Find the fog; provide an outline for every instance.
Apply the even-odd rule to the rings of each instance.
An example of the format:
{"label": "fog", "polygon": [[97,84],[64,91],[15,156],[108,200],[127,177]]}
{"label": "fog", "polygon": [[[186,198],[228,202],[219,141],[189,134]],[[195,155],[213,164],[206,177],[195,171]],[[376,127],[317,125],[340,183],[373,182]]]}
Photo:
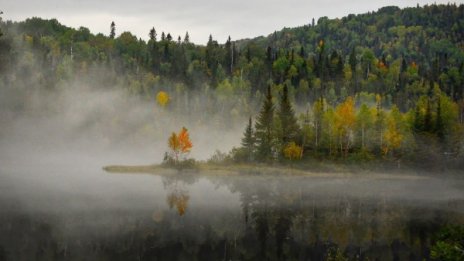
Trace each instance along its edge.
{"label": "fog", "polygon": [[[173,131],[177,132],[183,126],[188,127],[194,147],[189,156],[198,160],[208,160],[216,150],[227,152],[234,146],[239,146],[245,124],[249,115],[240,115],[235,119],[224,118],[221,110],[200,94],[190,92],[186,98],[197,108],[186,111],[175,105],[185,101],[174,100],[167,108],[160,107],[154,99],[149,99],[129,93],[123,82],[108,83],[107,79],[115,73],[102,64],[92,67],[85,73],[61,82],[54,88],[44,88],[34,71],[45,70],[32,62],[29,70],[25,70],[25,60],[19,59],[16,67],[7,71],[0,89],[0,170],[3,198],[19,199],[29,207],[45,208],[31,199],[39,200],[43,194],[52,193],[43,199],[43,203],[53,209],[54,200],[65,207],[69,207],[67,203],[59,201],[64,198],[71,200],[76,194],[87,199],[75,204],[82,208],[90,206],[101,207],[111,204],[132,206],[145,205],[137,200],[127,203],[113,202],[118,196],[152,194],[152,190],[160,192],[160,177],[129,175],[111,176],[101,170],[103,166],[114,164],[136,165],[160,164],[167,149],[167,139]],[[406,199],[416,200],[425,204],[432,201],[463,200],[462,179],[445,175],[425,176],[419,171],[398,175],[388,169],[383,173],[361,173],[357,175],[350,174],[317,178],[288,178],[307,184],[307,190],[322,197],[327,194],[343,194],[350,197],[389,198],[399,201]],[[199,182],[200,190],[204,196],[208,195],[210,183]],[[267,183],[266,177],[261,179],[258,183]],[[281,181],[290,186],[293,182]],[[162,86],[158,90],[168,90]],[[100,196],[105,200],[99,201]]]}
{"label": "fog", "polygon": [[[272,245],[263,244],[261,224],[273,224],[285,218],[290,220],[283,230],[275,228],[275,245],[279,245],[280,235],[290,235],[299,244],[305,244],[306,240],[301,234],[318,222],[323,229],[307,232],[316,237],[316,250],[320,239],[347,246],[336,238],[340,232],[332,222],[354,233],[367,222],[378,223],[387,222],[390,234],[378,240],[387,245],[394,239],[405,240],[399,232],[393,231],[398,223],[405,232],[419,215],[431,227],[425,232],[429,237],[437,226],[446,223],[462,223],[464,215],[464,182],[461,177],[442,175],[424,175],[420,172],[396,173],[319,173],[312,177],[280,176],[274,173],[268,176],[258,176],[244,172],[242,177],[204,177],[200,174],[155,175],[141,174],[111,174],[103,171],[102,167],[109,164],[144,165],[161,163],[169,135],[184,126],[189,129],[193,146],[190,157],[206,161],[217,149],[227,153],[233,146],[239,146],[243,130],[249,115],[240,115],[234,119],[221,118],[221,109],[216,111],[205,97],[191,93],[188,99],[195,102],[196,110],[183,111],[174,105],[163,109],[152,100],[128,93],[123,83],[102,84],[106,68],[59,83],[55,89],[48,89],[36,83],[33,75],[16,70],[8,72],[9,84],[0,84],[0,222],[0,259],[25,260],[55,257],[78,259],[83,255],[98,259],[111,258],[111,253],[120,251],[121,246],[128,251],[127,259],[135,259],[133,252],[149,258],[159,255],[149,252],[151,240],[164,242],[155,244],[163,254],[165,249],[183,249],[180,253],[203,243],[223,242],[219,248],[222,256],[238,256],[238,250],[225,255],[222,247],[230,247],[250,233],[249,222],[258,230],[252,244],[241,243],[245,247],[261,244],[261,251],[271,251]],[[367,242],[363,235],[353,239],[353,245]],[[216,252],[212,249],[208,253],[212,255]],[[254,249],[245,250],[253,253]]]}

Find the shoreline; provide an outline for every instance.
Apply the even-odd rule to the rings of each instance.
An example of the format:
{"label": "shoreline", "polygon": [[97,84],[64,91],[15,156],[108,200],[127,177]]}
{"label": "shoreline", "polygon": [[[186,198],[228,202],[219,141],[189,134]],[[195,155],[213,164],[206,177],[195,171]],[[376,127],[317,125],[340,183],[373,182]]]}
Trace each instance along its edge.
{"label": "shoreline", "polygon": [[396,171],[386,170],[382,171],[376,170],[360,169],[356,171],[349,169],[318,170],[295,168],[291,168],[286,166],[271,166],[252,164],[228,165],[220,165],[204,163],[199,163],[194,168],[180,169],[164,166],[160,164],[144,165],[109,165],[102,168],[106,172],[114,174],[145,174],[161,176],[193,175],[200,177],[228,177],[232,176],[241,177],[297,177],[320,178],[339,178],[343,179],[350,178],[394,179],[413,180],[433,178],[433,176],[424,174],[420,174],[415,171],[402,170]]}

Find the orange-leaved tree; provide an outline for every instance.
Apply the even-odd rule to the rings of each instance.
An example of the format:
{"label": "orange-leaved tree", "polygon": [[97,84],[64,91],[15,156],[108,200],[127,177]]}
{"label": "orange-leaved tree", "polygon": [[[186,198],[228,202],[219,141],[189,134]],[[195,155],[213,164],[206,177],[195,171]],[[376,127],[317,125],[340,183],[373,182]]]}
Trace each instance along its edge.
{"label": "orange-leaved tree", "polygon": [[174,131],[168,140],[168,144],[170,149],[171,149],[173,156],[176,162],[178,162],[179,158],[179,156],[189,153],[192,147],[193,146],[191,141],[190,140],[188,130],[184,127],[183,126],[181,130],[177,135]]}

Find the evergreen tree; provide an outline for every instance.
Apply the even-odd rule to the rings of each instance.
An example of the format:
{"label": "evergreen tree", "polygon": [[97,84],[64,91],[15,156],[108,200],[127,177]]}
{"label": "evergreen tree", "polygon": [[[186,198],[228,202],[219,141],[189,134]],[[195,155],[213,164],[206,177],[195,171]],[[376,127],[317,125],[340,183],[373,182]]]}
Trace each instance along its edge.
{"label": "evergreen tree", "polygon": [[257,118],[255,129],[256,140],[257,148],[257,159],[264,161],[273,160],[273,149],[274,151],[273,142],[274,139],[273,126],[274,108],[271,91],[271,86],[269,85],[267,90],[267,94],[261,110]]}
{"label": "evergreen tree", "polygon": [[301,142],[299,140],[301,132],[295,116],[295,114],[289,99],[288,94],[288,86],[284,85],[282,94],[280,102],[280,109],[278,115],[281,122],[282,133],[281,142],[283,146],[292,141],[297,143]]}
{"label": "evergreen tree", "polygon": [[352,78],[353,92],[355,95],[357,92],[357,75],[356,70],[357,62],[356,57],[355,48],[353,48],[350,54],[349,58],[349,62],[352,74]]}
{"label": "evergreen tree", "polygon": [[414,130],[417,134],[418,133],[423,131],[423,119],[420,106],[418,105],[420,104],[416,104],[416,106],[414,114],[414,120],[413,124],[414,126]]}
{"label": "evergreen tree", "polygon": [[186,34],[185,34],[183,42],[186,44],[190,43],[190,39],[189,34],[187,31]]}
{"label": "evergreen tree", "polygon": [[439,96],[438,98],[437,106],[436,117],[435,130],[438,138],[443,142],[444,140],[445,132],[444,134],[445,128],[442,116],[441,107],[441,100]]}
{"label": "evergreen tree", "polygon": [[110,33],[109,37],[112,39],[116,38],[115,37],[115,25],[114,21],[112,21],[110,27]]}
{"label": "evergreen tree", "polygon": [[255,149],[255,139],[254,135],[253,130],[252,118],[250,116],[249,121],[249,122],[245,130],[244,135],[244,136],[241,143],[246,152],[247,159],[249,162],[253,161],[253,156]]}
{"label": "evergreen tree", "polygon": [[229,36],[226,42],[224,48],[225,46],[226,55],[225,53],[224,67],[229,75],[231,75],[233,70],[233,65],[232,63],[233,59],[232,54],[233,56],[232,49],[232,45],[230,36]]}
{"label": "evergreen tree", "polygon": [[426,110],[426,112],[424,118],[424,131],[428,132],[432,132],[433,131],[432,122],[432,114],[430,100],[429,98],[427,101]]}
{"label": "evergreen tree", "polygon": [[157,35],[156,31],[154,27],[153,26],[151,30],[150,28],[149,36],[150,40],[156,42],[156,39]]}

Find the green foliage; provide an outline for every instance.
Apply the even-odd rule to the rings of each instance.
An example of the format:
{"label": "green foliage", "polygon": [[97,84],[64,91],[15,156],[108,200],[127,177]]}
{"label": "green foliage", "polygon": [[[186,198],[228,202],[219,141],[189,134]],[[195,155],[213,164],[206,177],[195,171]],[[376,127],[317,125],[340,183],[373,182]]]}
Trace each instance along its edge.
{"label": "green foliage", "polygon": [[[317,24],[285,29],[265,37],[220,43],[211,36],[205,47],[191,43],[187,32],[183,40],[174,40],[170,32],[162,32],[159,37],[154,27],[147,33],[151,39],[147,42],[128,32],[116,33],[116,25],[111,23],[108,37],[102,34],[94,35],[85,27],[75,29],[62,25],[55,19],[30,18],[22,22],[0,21],[0,80],[4,92],[13,90],[26,100],[31,97],[30,88],[52,90],[63,88],[73,81],[83,79],[94,79],[105,88],[122,88],[131,95],[153,101],[161,89],[170,94],[169,110],[185,113],[199,112],[214,115],[201,120],[223,122],[226,127],[243,120],[242,115],[257,115],[254,135],[246,130],[247,144],[251,144],[251,135],[255,138],[254,160],[267,161],[274,160],[286,144],[292,141],[303,147],[306,156],[310,155],[335,158],[356,155],[410,157],[412,161],[423,144],[437,143],[436,155],[462,155],[463,120],[464,88],[464,29],[463,5],[433,5],[415,8],[386,7],[371,13],[349,16],[339,19],[320,18]],[[302,126],[296,121],[295,112],[308,110],[308,116]],[[354,97],[352,106],[342,106],[350,97]],[[274,105],[279,100],[278,112],[274,114]],[[250,160],[250,149],[243,157]],[[242,148],[237,150],[237,155],[243,154]],[[274,99],[281,90],[280,99]]]}
{"label": "green foliage", "polygon": [[439,233],[437,239],[435,243],[431,248],[431,256],[433,260],[452,261],[464,260],[464,226],[449,226],[442,229]]}
{"label": "green foliage", "polygon": [[275,137],[273,126],[274,118],[274,106],[272,98],[271,90],[271,86],[268,86],[266,98],[264,102],[261,110],[257,118],[255,127],[256,131],[255,133],[256,137],[257,149],[257,159],[261,161],[268,161],[273,159],[275,151],[274,145],[274,141]]}
{"label": "green foliage", "polygon": [[246,154],[246,159],[250,162],[254,160],[255,147],[256,143],[253,128],[252,118],[250,116],[249,121],[244,133],[244,137],[242,139],[242,147]]}
{"label": "green foliage", "polygon": [[283,90],[280,101],[280,107],[278,113],[278,117],[279,117],[282,130],[281,131],[282,134],[281,141],[282,144],[286,144],[292,142],[296,142],[300,143],[301,131],[295,116],[295,114],[289,99],[288,94],[288,89],[287,85],[284,85]]}
{"label": "green foliage", "polygon": [[169,153],[165,153],[162,164],[161,165],[168,168],[174,168],[179,170],[188,169],[193,169],[197,168],[198,165],[194,158],[188,158],[180,160],[176,160],[173,156],[168,154]]}

